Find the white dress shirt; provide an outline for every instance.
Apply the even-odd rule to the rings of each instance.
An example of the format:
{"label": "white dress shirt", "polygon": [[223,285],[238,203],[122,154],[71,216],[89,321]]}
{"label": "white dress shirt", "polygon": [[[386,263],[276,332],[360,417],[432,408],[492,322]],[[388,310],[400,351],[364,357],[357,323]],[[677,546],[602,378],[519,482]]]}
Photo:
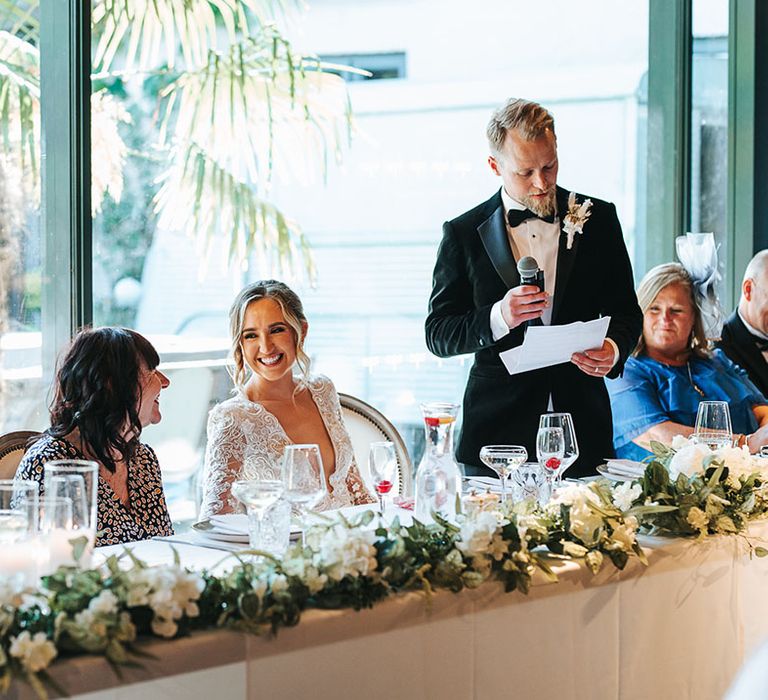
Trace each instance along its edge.
{"label": "white dress shirt", "polygon": [[[532,256],[544,272],[545,290],[554,300],[556,284],[556,274],[560,232],[560,221],[558,215],[551,224],[537,218],[528,218],[515,228],[509,226],[507,214],[510,209],[526,210],[524,205],[511,198],[502,186],[501,192],[506,230],[512,252],[516,261],[525,256]],[[501,299],[492,306],[490,314],[490,322],[493,339],[497,341],[507,335],[510,330],[503,317],[501,310]],[[551,325],[552,304],[544,310],[541,320],[544,325]],[[613,365],[618,360],[619,354],[617,345],[612,339],[606,338],[613,348],[614,352]]]}
{"label": "white dress shirt", "polygon": [[[737,309],[738,315],[745,327],[749,333],[768,342],[768,336],[764,333],[756,329],[749,324],[739,310]],[[762,351],[761,352],[767,363],[768,361],[768,350]]]}

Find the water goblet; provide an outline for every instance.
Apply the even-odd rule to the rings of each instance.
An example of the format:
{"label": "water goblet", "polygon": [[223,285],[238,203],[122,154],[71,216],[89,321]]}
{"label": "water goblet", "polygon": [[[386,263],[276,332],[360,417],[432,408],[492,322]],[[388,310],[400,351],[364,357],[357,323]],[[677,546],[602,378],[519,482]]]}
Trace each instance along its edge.
{"label": "water goblet", "polygon": [[570,413],[545,413],[540,416],[539,429],[546,428],[560,428],[563,433],[563,443],[564,447],[560,467],[556,470],[553,487],[559,486],[562,481],[562,474],[578,459],[579,453],[579,449],[572,417]]}
{"label": "water goblet", "polygon": [[526,448],[522,446],[512,445],[488,445],[481,448],[479,455],[482,462],[497,473],[500,479],[502,492],[501,497],[502,502],[506,502],[507,498],[506,480],[515,469],[525,462],[528,456]]}
{"label": "water goblet", "polygon": [[561,467],[565,451],[565,439],[562,427],[543,427],[538,429],[536,447],[537,460],[548,476],[554,478]]}
{"label": "water goblet", "polygon": [[693,436],[694,441],[705,444],[713,451],[725,447],[730,447],[733,443],[733,436],[728,402],[723,401],[700,401]]}
{"label": "water goblet", "polygon": [[283,457],[282,476],[285,498],[297,508],[302,524],[302,544],[306,544],[305,523],[306,512],[319,503],[327,493],[327,486],[319,447],[315,444],[286,445]]}
{"label": "water goblet", "polygon": [[275,479],[255,479],[251,480],[237,480],[232,485],[232,493],[245,507],[249,517],[249,542],[251,547],[257,549],[261,547],[261,530],[264,513],[280,498],[283,492],[283,482]]}
{"label": "water goblet", "polygon": [[369,467],[382,514],[384,513],[385,497],[393,488],[397,471],[397,459],[394,444],[389,441],[378,441],[370,443],[369,458]]}

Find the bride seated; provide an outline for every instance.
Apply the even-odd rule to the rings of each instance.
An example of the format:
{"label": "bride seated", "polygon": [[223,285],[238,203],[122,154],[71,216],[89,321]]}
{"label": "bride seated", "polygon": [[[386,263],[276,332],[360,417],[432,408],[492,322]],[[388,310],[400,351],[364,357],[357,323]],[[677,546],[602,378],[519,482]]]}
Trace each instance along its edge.
{"label": "bride seated", "polygon": [[[280,479],[283,451],[288,444],[318,444],[329,492],[317,509],[323,510],[375,501],[365,487],[355,462],[352,444],[343,424],[338,396],[332,382],[326,377],[309,375],[309,359],[303,348],[308,326],[300,299],[288,286],[275,280],[264,280],[249,285],[242,290],[234,301],[229,314],[232,343],[234,396],[213,408],[209,415],[201,513],[202,519],[217,514],[242,511],[243,507],[231,493],[231,484],[238,479]],[[297,364],[301,374],[294,376],[293,370]]]}

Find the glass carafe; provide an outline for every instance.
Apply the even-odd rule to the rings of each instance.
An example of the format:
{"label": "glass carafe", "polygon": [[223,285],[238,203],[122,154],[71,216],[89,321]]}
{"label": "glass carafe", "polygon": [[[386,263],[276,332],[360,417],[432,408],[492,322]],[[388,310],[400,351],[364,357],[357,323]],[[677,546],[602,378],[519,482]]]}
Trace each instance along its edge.
{"label": "glass carafe", "polygon": [[434,402],[421,405],[424,418],[426,441],[425,451],[416,473],[415,498],[415,517],[422,522],[431,522],[433,510],[449,521],[455,521],[460,507],[461,481],[461,473],[453,454],[453,435],[459,405],[451,403]]}

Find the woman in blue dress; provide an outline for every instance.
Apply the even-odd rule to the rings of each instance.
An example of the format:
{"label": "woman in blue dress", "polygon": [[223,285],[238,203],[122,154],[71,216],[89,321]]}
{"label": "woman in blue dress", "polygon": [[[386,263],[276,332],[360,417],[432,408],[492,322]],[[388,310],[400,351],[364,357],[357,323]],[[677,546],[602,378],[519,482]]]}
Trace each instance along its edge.
{"label": "woman in blue dress", "polygon": [[690,275],[681,264],[671,263],[657,266],[648,272],[638,287],[638,300],[644,315],[643,332],[633,355],[626,363],[622,377],[607,382],[612,404],[615,448],[618,457],[640,460],[651,454],[649,448],[651,440],[669,444],[675,435],[689,436],[693,432],[699,403],[703,400],[723,400],[729,403],[735,445],[747,445],[752,453],[768,442],[768,406],[765,398],[753,384],[742,369],[733,363],[719,350],[712,351],[704,330],[702,314]]}

